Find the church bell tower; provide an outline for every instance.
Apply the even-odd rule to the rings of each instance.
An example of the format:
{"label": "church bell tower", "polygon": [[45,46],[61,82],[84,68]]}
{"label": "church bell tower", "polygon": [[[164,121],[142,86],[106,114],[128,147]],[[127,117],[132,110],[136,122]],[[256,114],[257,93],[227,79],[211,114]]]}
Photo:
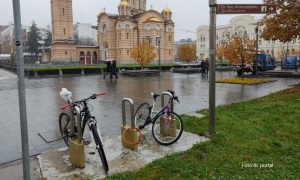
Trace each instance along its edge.
{"label": "church bell tower", "polygon": [[51,57],[51,61],[64,62],[79,62],[76,58],[76,45],[73,36],[73,21],[72,4],[72,0],[51,0],[51,14],[52,22],[51,20],[52,26],[52,34]]}

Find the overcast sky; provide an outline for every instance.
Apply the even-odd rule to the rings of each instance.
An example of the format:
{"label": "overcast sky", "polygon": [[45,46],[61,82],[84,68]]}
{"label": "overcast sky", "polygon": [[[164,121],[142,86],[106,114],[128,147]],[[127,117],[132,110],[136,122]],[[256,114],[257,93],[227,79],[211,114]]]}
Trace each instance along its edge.
{"label": "overcast sky", "polygon": [[[184,38],[189,38],[195,39],[196,37],[195,33],[187,32],[188,31],[196,31],[196,28],[200,25],[209,25],[209,13],[208,0],[147,0],[147,10],[152,6],[154,10],[161,11],[166,5],[172,9],[173,13],[173,20],[175,23],[175,41]],[[73,0],[73,19],[74,23],[78,22],[85,23],[92,23],[93,25],[97,25],[97,15],[104,6],[107,12],[117,14],[118,12],[117,6],[120,0]],[[22,24],[29,26],[34,19],[38,26],[45,26],[51,23],[50,4],[50,0],[20,0],[21,4]],[[12,0],[0,0],[0,25],[5,25],[13,22]],[[262,3],[262,0],[218,0],[218,4],[227,3],[248,3],[257,4]],[[217,24],[219,25],[228,23],[230,19],[237,15],[218,15],[217,20]]]}

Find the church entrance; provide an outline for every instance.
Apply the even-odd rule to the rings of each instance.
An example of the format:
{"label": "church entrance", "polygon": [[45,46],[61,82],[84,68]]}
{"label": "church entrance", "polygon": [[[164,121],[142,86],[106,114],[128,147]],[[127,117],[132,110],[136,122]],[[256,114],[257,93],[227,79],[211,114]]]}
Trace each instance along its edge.
{"label": "church entrance", "polygon": [[80,53],[80,64],[84,64],[85,62],[85,54],[82,50]]}

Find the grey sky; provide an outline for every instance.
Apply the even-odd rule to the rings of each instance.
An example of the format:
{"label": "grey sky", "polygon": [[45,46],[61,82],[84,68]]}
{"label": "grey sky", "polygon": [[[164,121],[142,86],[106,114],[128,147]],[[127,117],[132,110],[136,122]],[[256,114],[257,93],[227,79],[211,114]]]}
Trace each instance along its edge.
{"label": "grey sky", "polygon": [[[166,5],[172,9],[173,13],[173,20],[175,23],[175,39],[177,40],[189,37],[195,39],[196,37],[195,33],[187,32],[183,30],[195,31],[199,25],[209,25],[209,13],[208,0],[147,0],[147,6],[149,10],[152,4],[154,10],[158,10],[160,12]],[[96,18],[101,9],[105,7],[107,12],[117,14],[117,7],[120,0],[73,0],[73,18],[74,22],[80,22],[84,23],[88,22],[97,25]],[[33,19],[37,24],[39,26],[45,26],[51,23],[50,4],[50,0],[20,0],[21,2],[22,24],[26,25],[30,25]],[[0,25],[4,25],[13,22],[12,0],[0,0]],[[262,0],[218,0],[218,4],[227,3],[236,3],[257,4],[262,3]],[[218,15],[217,20],[217,25],[229,23],[229,19],[237,15]]]}

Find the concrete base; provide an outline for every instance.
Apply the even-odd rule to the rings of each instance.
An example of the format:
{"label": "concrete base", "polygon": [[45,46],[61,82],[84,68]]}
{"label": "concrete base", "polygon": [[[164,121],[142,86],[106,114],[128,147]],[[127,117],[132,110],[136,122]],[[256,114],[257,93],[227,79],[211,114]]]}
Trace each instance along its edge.
{"label": "concrete base", "polygon": [[85,160],[84,149],[84,145],[83,143],[79,143],[77,139],[73,139],[75,140],[70,140],[70,146],[69,150],[70,156],[70,161],[72,164],[73,165],[80,168],[84,168],[85,166]]}
{"label": "concrete base", "polygon": [[[133,150],[137,150],[138,148],[138,144],[133,144],[136,142],[137,142],[139,137],[138,136],[138,131],[135,129],[128,129],[131,127],[121,127],[121,136],[122,136],[125,130],[126,130],[124,138],[122,138],[122,143],[123,147],[129,149]],[[125,139],[126,141],[123,140]],[[131,142],[132,144],[129,143]]]}
{"label": "concrete base", "polygon": [[[176,152],[181,152],[192,148],[193,144],[207,141],[208,139],[191,133],[183,132],[182,136],[175,144],[168,146],[161,146],[154,140],[151,134],[151,126],[143,131],[143,138],[139,146],[139,150],[135,151],[124,149],[121,143],[121,136],[115,137],[110,139],[104,136],[104,149],[108,161],[109,169],[108,175],[128,171],[132,171],[137,170],[142,167],[155,160]],[[76,168],[70,164],[68,152],[66,148],[62,149],[52,150],[43,153],[38,156],[41,172],[44,178],[51,179],[102,179],[106,177],[99,155],[95,148],[94,144],[91,144],[85,147],[85,161],[86,165],[84,169]]]}

